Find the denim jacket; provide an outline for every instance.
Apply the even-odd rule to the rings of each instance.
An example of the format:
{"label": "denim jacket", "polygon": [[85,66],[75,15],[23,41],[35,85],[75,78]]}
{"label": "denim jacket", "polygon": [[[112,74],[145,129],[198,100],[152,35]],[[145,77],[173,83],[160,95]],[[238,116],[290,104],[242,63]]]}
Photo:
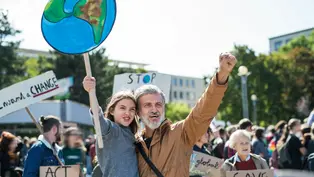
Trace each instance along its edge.
{"label": "denim jacket", "polygon": [[[39,177],[39,174],[40,166],[58,166],[60,165],[57,159],[54,155],[53,153],[52,146],[44,139],[43,135],[40,135],[37,142],[32,146],[27,155],[24,168],[23,177]],[[59,158],[64,163],[63,157],[61,149],[58,145],[54,145]]]}

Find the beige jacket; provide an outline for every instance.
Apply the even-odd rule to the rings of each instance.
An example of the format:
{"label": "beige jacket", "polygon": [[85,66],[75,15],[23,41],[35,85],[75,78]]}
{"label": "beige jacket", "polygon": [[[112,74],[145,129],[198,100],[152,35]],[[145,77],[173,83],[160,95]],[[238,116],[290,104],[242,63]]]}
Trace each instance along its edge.
{"label": "beige jacket", "polygon": [[[159,170],[166,177],[189,177],[189,165],[192,148],[195,143],[207,130],[213,118],[216,114],[222,99],[227,88],[227,84],[223,85],[219,85],[217,82],[216,77],[213,77],[212,81],[193,109],[185,120],[173,124],[166,119],[159,128],[154,131],[149,149],[147,148],[145,143],[142,138],[145,133],[143,131],[141,135],[137,135],[137,141],[141,142],[147,155]],[[140,153],[137,153],[138,160],[139,172],[141,177],[155,177],[155,174],[142,157]]]}

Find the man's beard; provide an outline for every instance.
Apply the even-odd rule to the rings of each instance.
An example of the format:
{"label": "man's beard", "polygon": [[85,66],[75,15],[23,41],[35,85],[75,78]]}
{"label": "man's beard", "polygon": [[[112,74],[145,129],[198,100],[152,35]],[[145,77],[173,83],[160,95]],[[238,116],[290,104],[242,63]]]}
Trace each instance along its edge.
{"label": "man's beard", "polygon": [[142,122],[146,125],[144,126],[146,126],[153,130],[157,129],[165,119],[164,113],[162,116],[161,114],[159,121],[157,122],[151,122],[149,119],[149,117],[141,117]]}

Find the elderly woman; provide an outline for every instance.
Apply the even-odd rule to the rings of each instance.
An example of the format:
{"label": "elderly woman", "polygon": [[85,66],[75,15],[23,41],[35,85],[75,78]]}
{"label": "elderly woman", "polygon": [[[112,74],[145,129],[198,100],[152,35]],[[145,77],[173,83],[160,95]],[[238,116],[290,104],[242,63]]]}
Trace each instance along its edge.
{"label": "elderly woman", "polygon": [[230,158],[226,160],[222,166],[222,176],[225,177],[227,171],[249,170],[264,169],[269,169],[269,168],[265,160],[259,156],[254,154],[251,154],[251,134],[245,130],[237,130],[231,135],[229,145],[232,148],[236,150],[236,154]]}

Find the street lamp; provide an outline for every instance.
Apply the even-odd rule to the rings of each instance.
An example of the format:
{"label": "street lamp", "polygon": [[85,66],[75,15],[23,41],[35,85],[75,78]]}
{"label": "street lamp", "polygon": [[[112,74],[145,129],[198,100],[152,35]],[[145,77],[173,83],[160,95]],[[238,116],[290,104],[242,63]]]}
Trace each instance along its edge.
{"label": "street lamp", "polygon": [[247,89],[247,78],[250,74],[250,72],[248,72],[248,68],[245,66],[240,66],[238,69],[238,74],[241,78],[242,95],[242,100],[243,114],[243,118],[249,118],[248,106]]}
{"label": "street lamp", "polygon": [[257,97],[254,93],[252,96],[251,94],[251,98],[253,105],[253,119],[256,125],[258,124],[257,119],[257,110],[256,109]]}

